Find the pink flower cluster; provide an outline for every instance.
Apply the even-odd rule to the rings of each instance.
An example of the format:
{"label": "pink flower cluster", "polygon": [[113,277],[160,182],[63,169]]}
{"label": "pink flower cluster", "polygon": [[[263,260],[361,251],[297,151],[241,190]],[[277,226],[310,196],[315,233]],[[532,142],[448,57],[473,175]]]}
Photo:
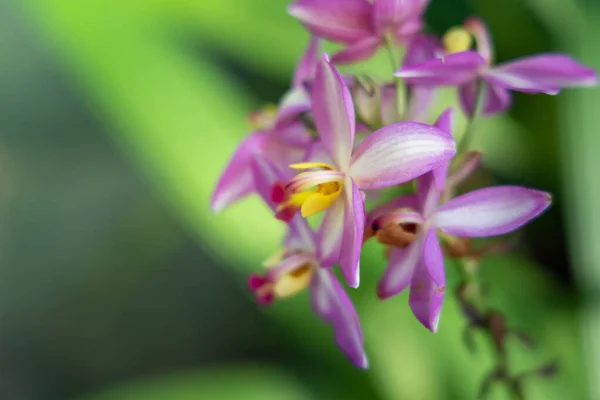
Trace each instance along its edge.
{"label": "pink flower cluster", "polygon": [[[277,218],[289,224],[282,251],[266,261],[267,272],[250,276],[249,285],[261,305],[309,289],[313,310],[333,327],[337,344],[356,367],[367,368],[362,332],[355,309],[332,269],[338,264],[349,287],[358,288],[360,281],[360,256],[363,243],[371,237],[386,247],[389,261],[376,290],[381,300],[410,289],[409,304],[416,318],[433,333],[437,330],[446,287],[443,253],[461,238],[489,237],[513,232],[543,212],[552,203],[549,193],[517,186],[494,186],[453,197],[457,188],[479,165],[480,153],[466,149],[458,154],[453,133],[453,109],[446,110],[432,125],[427,124],[433,96],[439,86],[456,86],[462,110],[471,120],[503,111],[510,107],[510,91],[555,94],[563,87],[595,84],[596,73],[563,54],[543,54],[493,66],[491,41],[483,22],[472,18],[440,39],[422,32],[426,0],[299,0],[288,9],[314,36],[296,69],[291,88],[277,108],[251,116],[257,129],[240,144],[218,182],[212,200],[212,208],[218,212],[251,193],[259,193]],[[406,49],[402,65],[386,83],[341,75],[333,64],[354,62],[371,57],[381,46]],[[398,186],[415,189],[369,211],[364,206],[371,190],[391,189],[398,193]],[[319,52],[319,38],[341,43],[345,49],[331,57]]]}

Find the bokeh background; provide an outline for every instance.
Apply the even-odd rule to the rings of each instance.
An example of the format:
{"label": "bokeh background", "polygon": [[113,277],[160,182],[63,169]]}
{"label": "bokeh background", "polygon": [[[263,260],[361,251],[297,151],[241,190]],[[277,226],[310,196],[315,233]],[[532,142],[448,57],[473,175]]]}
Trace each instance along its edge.
{"label": "bokeh background", "polygon": [[[438,335],[429,334],[408,311],[406,294],[379,303],[373,291],[383,267],[380,247],[370,243],[363,256],[361,290],[351,292],[364,327],[371,368],[366,372],[355,370],[335,347],[330,329],[310,313],[306,293],[266,309],[259,309],[245,289],[245,276],[277,249],[283,229],[255,197],[213,216],[207,203],[217,177],[246,130],[247,113],[277,99],[286,91],[294,65],[307,42],[307,33],[285,11],[288,2],[281,0],[0,0],[0,398],[4,400],[288,399],[471,399],[494,361],[484,336],[476,335],[477,353],[469,353],[461,338],[466,322],[452,296],[447,296]],[[560,374],[549,380],[533,379],[526,384],[527,399],[598,399],[599,320],[597,304],[600,285],[600,215],[598,207],[599,93],[598,89],[567,90],[558,97],[517,95],[511,113],[481,122],[477,145],[485,149],[484,181],[529,185],[555,193],[554,208],[517,235],[519,245],[511,254],[491,256],[482,266],[482,277],[489,285],[489,303],[506,313],[512,326],[526,331],[537,340],[532,350],[513,340],[509,346],[514,371],[524,371],[556,358]],[[493,33],[499,61],[543,51],[568,51],[585,63],[600,68],[600,3],[590,0],[433,1],[427,16],[429,30],[440,33],[475,13],[486,19]],[[384,54],[357,68],[384,76],[391,71]],[[457,284],[456,272],[448,267],[450,287]],[[507,398],[499,389],[490,398]],[[448,91],[442,100],[449,102],[455,97]]]}

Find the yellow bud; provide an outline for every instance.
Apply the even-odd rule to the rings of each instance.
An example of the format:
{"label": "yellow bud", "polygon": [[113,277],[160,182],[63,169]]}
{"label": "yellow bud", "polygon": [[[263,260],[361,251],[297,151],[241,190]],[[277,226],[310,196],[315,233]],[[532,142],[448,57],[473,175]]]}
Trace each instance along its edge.
{"label": "yellow bud", "polygon": [[472,45],[473,41],[471,34],[462,27],[453,27],[444,34],[443,38],[443,42],[445,50],[449,54],[465,51],[470,49]]}

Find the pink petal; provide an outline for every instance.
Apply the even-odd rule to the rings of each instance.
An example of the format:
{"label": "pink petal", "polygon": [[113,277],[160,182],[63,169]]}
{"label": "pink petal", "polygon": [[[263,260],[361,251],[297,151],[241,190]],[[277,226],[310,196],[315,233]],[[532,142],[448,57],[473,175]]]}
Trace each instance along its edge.
{"label": "pink petal", "polygon": [[320,58],[319,45],[319,38],[312,36],[308,46],[296,67],[292,84],[294,88],[302,88],[305,81],[314,79],[317,64]]}
{"label": "pink petal", "polygon": [[517,186],[495,186],[474,191],[458,197],[441,206],[433,217],[435,225],[444,232],[452,235],[468,237],[484,237],[504,234],[519,228],[544,211],[551,204],[551,197],[549,193]]}
{"label": "pink petal", "polygon": [[410,195],[401,196],[393,200],[383,204],[374,208],[368,213],[366,222],[366,226],[371,226],[374,220],[381,216],[385,214],[401,208],[407,208],[415,210],[419,210],[420,207],[419,198],[417,195],[412,194]]}
{"label": "pink petal", "polygon": [[[506,111],[511,105],[512,101],[512,97],[509,91],[497,85],[486,83],[483,113],[484,116],[491,116]],[[474,114],[477,86],[477,82],[473,81],[459,86],[459,99],[464,112],[467,116],[471,116]]]}
{"label": "pink petal", "polygon": [[[373,7],[373,23],[379,33],[384,34],[390,30],[398,30],[405,31],[406,29],[402,27],[408,23],[412,23],[414,19],[420,19],[421,15],[425,10],[429,2],[428,0],[375,0]],[[417,32],[418,28],[416,30],[412,29],[411,33]]]}
{"label": "pink petal", "polygon": [[483,78],[490,82],[506,89],[529,93],[537,93],[556,94],[562,87],[588,86],[597,85],[597,76],[594,70],[580,64],[569,56],[561,54],[541,54],[535,56],[527,57],[511,62],[500,65],[484,73]]}
{"label": "pink petal", "polygon": [[416,239],[405,248],[393,248],[384,274],[380,280],[377,289],[377,294],[380,299],[385,299],[400,293],[411,283],[413,273],[417,265],[421,262],[424,237],[423,233],[419,233]]}
{"label": "pink petal", "polygon": [[274,211],[278,204],[273,199],[273,187],[276,182],[282,182],[287,180],[290,174],[284,174],[280,169],[279,171],[271,161],[264,157],[255,157],[251,159],[250,164],[255,189],[269,207]]}
{"label": "pink petal", "polygon": [[212,209],[216,212],[220,211],[229,206],[235,202],[251,193],[255,190],[251,167],[251,159],[258,154],[262,154],[269,139],[269,135],[264,132],[256,132],[251,134],[242,141],[226,167],[218,182],[212,197],[211,202]]}
{"label": "pink petal", "polygon": [[423,250],[423,256],[422,261],[416,267],[412,277],[409,301],[410,306],[414,314],[421,323],[428,329],[434,333],[437,331],[441,309],[443,303],[446,286],[442,253],[434,228],[427,233]]}
{"label": "pink petal", "polygon": [[427,122],[432,107],[436,99],[438,91],[436,88],[427,86],[415,86],[410,89],[410,98],[407,113],[406,120],[417,122]]}
{"label": "pink petal", "polygon": [[376,53],[382,41],[379,37],[367,37],[348,45],[345,49],[337,53],[331,57],[331,62],[338,64],[345,64],[352,63],[370,58]]}
{"label": "pink petal", "polygon": [[324,55],[322,60],[318,65],[312,93],[312,109],[316,126],[322,142],[339,168],[344,170],[348,165],[353,146],[355,129],[355,119],[354,108],[349,90],[340,74]]}
{"label": "pink petal", "polygon": [[317,256],[322,266],[329,266],[335,263],[339,262],[340,254],[340,247],[342,240],[345,207],[344,196],[340,195],[332,205],[326,210],[317,234]]}
{"label": "pink petal", "polygon": [[288,223],[288,232],[285,241],[285,247],[288,249],[293,249],[306,251],[311,253],[315,253],[316,234],[309,226],[307,220],[299,215],[297,215]]}
{"label": "pink petal", "polygon": [[361,189],[373,189],[387,187],[408,181],[442,165],[455,155],[455,144],[453,139],[449,134],[429,125],[412,122],[401,122],[381,128],[365,139],[358,147],[352,158],[352,163],[348,173],[356,182]]}
{"label": "pink petal", "polygon": [[438,57],[444,51],[438,38],[432,35],[421,35],[414,38],[409,44],[407,51],[403,60],[403,65],[404,67],[421,64],[422,63]]}
{"label": "pink petal", "polygon": [[344,210],[344,220],[342,240],[340,248],[340,267],[349,287],[358,288],[360,280],[359,271],[359,263],[366,216],[363,197],[358,187],[354,181],[350,180],[351,184],[345,184],[345,194],[344,199],[345,203]]}
{"label": "pink petal", "polygon": [[[444,132],[445,132],[452,137],[453,130],[454,116],[452,108],[448,108],[441,114],[435,124],[435,126]],[[437,190],[441,191],[445,188],[446,184],[446,180],[450,163],[449,159],[448,162],[444,163],[439,167],[432,171],[435,183]]]}
{"label": "pink petal", "polygon": [[274,126],[275,126],[274,131],[281,131],[291,124],[300,122],[299,118],[301,114],[310,111],[311,107],[310,98],[306,91],[301,87],[299,88],[293,88],[286,93],[279,104]]}
{"label": "pink petal", "polygon": [[288,9],[289,13],[296,18],[310,30],[315,35],[322,38],[338,42],[346,43],[350,43],[372,35],[371,6],[366,0],[299,0],[291,5]]}
{"label": "pink petal", "polygon": [[471,51],[465,51],[448,55],[441,59],[432,59],[419,64],[406,66],[397,71],[394,75],[404,79],[407,84],[412,85],[456,85],[463,84],[475,79],[477,76],[479,69],[485,65],[485,61],[478,53]]}
{"label": "pink petal", "polygon": [[465,29],[466,29],[475,37],[477,46],[477,52],[485,59],[487,64],[491,64],[494,50],[492,44],[491,38],[487,27],[483,21],[478,18],[473,17],[466,20],[464,24]]}
{"label": "pink petal", "polygon": [[355,310],[351,302],[346,293],[330,269],[322,268],[318,268],[315,273],[311,282],[311,301],[314,311],[325,321],[329,323],[333,326],[335,336],[337,344],[355,366],[365,369],[369,366],[364,349],[362,330]]}

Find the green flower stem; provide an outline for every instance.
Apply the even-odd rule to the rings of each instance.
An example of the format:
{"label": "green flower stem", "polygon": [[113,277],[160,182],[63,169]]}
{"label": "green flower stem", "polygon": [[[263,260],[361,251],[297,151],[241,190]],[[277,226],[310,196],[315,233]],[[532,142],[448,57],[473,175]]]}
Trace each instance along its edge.
{"label": "green flower stem", "polygon": [[[395,76],[396,94],[396,103],[397,121],[402,121],[405,112],[406,102],[406,88],[402,79]],[[395,46],[393,38],[389,35],[386,35],[385,38],[386,47],[394,73],[396,71],[399,69],[399,63],[397,62],[396,55],[394,51]]]}

